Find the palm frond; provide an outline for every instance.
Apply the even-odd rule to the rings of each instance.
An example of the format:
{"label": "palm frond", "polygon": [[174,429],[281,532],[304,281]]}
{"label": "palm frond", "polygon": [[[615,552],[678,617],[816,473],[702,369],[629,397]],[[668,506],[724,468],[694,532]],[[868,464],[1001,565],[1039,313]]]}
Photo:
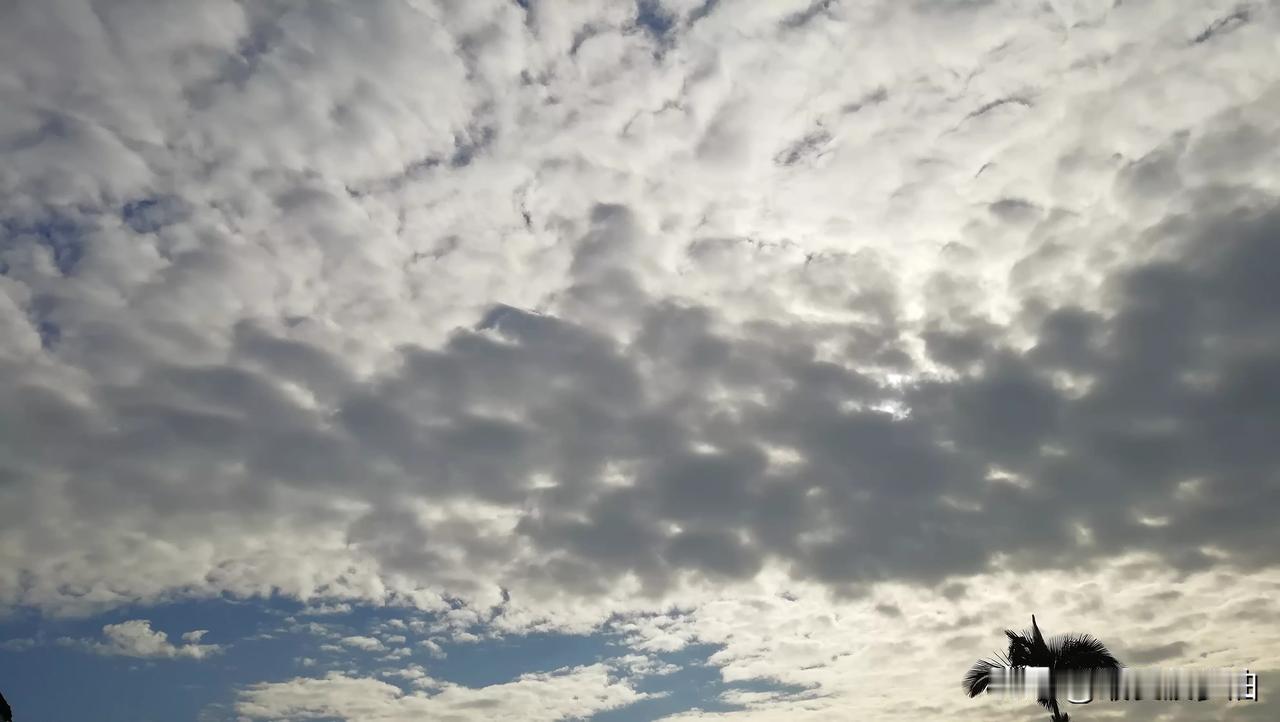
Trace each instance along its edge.
{"label": "palm frond", "polygon": [[1112,654],[1102,642],[1088,634],[1065,634],[1054,637],[1048,645],[1054,662],[1053,667],[1068,669],[1091,668],[1117,668],[1123,666]]}
{"label": "palm frond", "polygon": [[965,674],[962,685],[969,697],[974,697],[986,691],[991,681],[991,669],[998,667],[1007,666],[998,654],[990,659],[981,659],[972,666]]}
{"label": "palm frond", "polygon": [[1033,628],[1018,632],[1011,630],[1004,630],[1009,642],[1007,656],[1011,666],[1027,666],[1031,667],[1050,666],[1048,656],[1048,650],[1037,628]]}
{"label": "palm frond", "polygon": [[1032,625],[1031,630],[1033,647],[1039,649],[1046,648],[1045,640],[1040,630],[1036,621],[1035,615],[1032,615]]}

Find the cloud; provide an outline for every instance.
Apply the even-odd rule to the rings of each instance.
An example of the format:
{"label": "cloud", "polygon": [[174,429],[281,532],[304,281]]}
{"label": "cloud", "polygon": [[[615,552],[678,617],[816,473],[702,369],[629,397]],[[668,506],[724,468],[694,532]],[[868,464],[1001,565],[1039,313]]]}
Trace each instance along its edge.
{"label": "cloud", "polygon": [[385,647],[382,642],[375,638],[364,636],[347,636],[340,640],[342,645],[366,651],[384,651]]}
{"label": "cloud", "polygon": [[655,675],[662,676],[678,673],[681,668],[677,665],[661,662],[651,655],[629,654],[610,661],[612,665],[621,669],[625,669],[629,675],[635,677]]}
{"label": "cloud", "polygon": [[[922,590],[912,585],[887,584],[864,598],[833,598],[822,584],[763,578],[692,610],[655,615],[622,628],[630,648],[663,645],[673,638],[714,649],[705,660],[729,686],[735,710],[681,712],[662,719],[767,722],[795,719],[867,718],[888,721],[930,719],[1025,721],[1042,715],[1034,705],[996,698],[967,699],[959,687],[964,672],[973,662],[1005,647],[1003,629],[1028,627],[1033,612],[1046,633],[1088,632],[1097,636],[1128,666],[1264,668],[1277,635],[1251,636],[1276,610],[1273,602],[1247,602],[1276,584],[1275,573],[1177,572],[1152,555],[1118,556],[1088,569],[1030,573],[1010,570],[971,576],[972,594],[963,600],[950,599],[940,590]],[[1177,714],[1182,705],[1096,703],[1080,710],[1090,716],[1141,719]],[[1208,719],[1230,719],[1268,709],[1264,704],[1201,703],[1198,713]],[[1204,613],[1225,590],[1233,601],[1214,614]],[[902,616],[886,616],[877,609],[891,603],[898,607]],[[1176,602],[1166,598],[1173,587],[1183,594]]]}
{"label": "cloud", "polygon": [[[464,80],[467,66],[491,83],[512,81],[514,70],[463,52],[409,97],[390,93],[423,53],[444,52],[442,31],[505,49],[552,74],[523,92],[587,93],[556,59],[538,56],[521,12],[510,4],[451,16],[410,51],[407,34],[431,14],[396,3],[363,7],[363,36],[340,32],[352,18],[321,11],[220,10],[217,34],[128,48],[137,58],[102,59],[103,69],[200,42],[223,61],[152,86],[130,86],[144,116],[167,103],[193,104],[210,120],[235,101],[238,121],[182,131],[178,154],[142,161],[154,177],[188,178],[202,147],[227,164],[227,187],[174,186],[167,196],[80,164],[66,200],[13,205],[6,282],[15,326],[40,319],[8,357],[7,407],[24,410],[11,426],[13,504],[65,520],[36,528],[14,518],[6,533],[28,583],[4,585],[15,602],[88,610],[176,589],[410,600],[431,610],[450,595],[490,605],[504,586],[534,606],[560,595],[657,598],[687,585],[749,578],[773,562],[837,586],[978,572],[1001,553],[1043,566],[1095,553],[1072,542],[1082,528],[1103,548],[1160,549],[1179,565],[1204,564],[1207,544],[1243,564],[1266,560],[1246,539],[1266,526],[1249,512],[1272,502],[1252,471],[1275,464],[1251,430],[1265,427],[1268,407],[1238,389],[1267,387],[1269,348],[1255,343],[1271,319],[1265,249],[1275,196],[1251,174],[1276,93],[1211,95],[1204,108],[1174,107],[1164,140],[1046,148],[1017,166],[990,142],[992,122],[1030,134],[1044,106],[1088,113],[1079,94],[1000,104],[1027,76],[983,79],[970,101],[953,103],[873,65],[873,88],[834,86],[808,106],[844,156],[806,184],[879,157],[859,137],[906,122],[893,100],[905,91],[939,104],[917,121],[941,130],[987,107],[942,137],[931,177],[901,165],[893,188],[865,190],[880,206],[877,236],[909,230],[882,208],[908,202],[956,236],[938,259],[875,242],[834,244],[867,230],[791,227],[788,241],[767,221],[743,235],[718,201],[660,216],[674,185],[650,200],[610,191],[610,202],[585,201],[562,184],[590,184],[600,169],[554,170],[512,197],[510,224],[471,228],[465,241],[420,249],[416,210],[454,178],[472,184],[530,163],[504,140],[520,129],[504,115],[533,96],[487,110]],[[792,147],[793,128],[710,63],[708,41],[735,28],[764,33],[752,52],[776,58],[776,36],[834,27],[859,33],[849,10],[832,5],[809,16],[708,12],[682,38],[680,65],[635,55],[654,40],[621,16],[601,15],[574,62],[607,93],[625,76],[653,96],[679,91],[698,142],[663,159],[711,183],[720,166],[767,178],[784,171],[747,162]],[[358,164],[337,161],[324,127],[354,132],[376,109],[385,128],[414,127],[416,141],[369,140]],[[920,5],[921,30],[962,53],[978,41],[928,23],[981,27],[987,12]],[[605,165],[633,154],[603,116],[572,134]],[[290,138],[234,128],[245,121],[276,128],[275,84],[294,79]],[[1044,166],[1071,189],[1075,172],[1097,175],[1087,188],[1055,196],[1033,183],[1007,187]],[[50,28],[88,38],[132,16],[124,10]],[[515,274],[492,265],[495,239],[546,271]],[[1161,36],[1142,51],[1184,68],[1198,52]],[[986,63],[1037,58],[1036,72],[1077,77],[1014,43]],[[1135,238],[1115,259],[1076,269],[1116,232]],[[965,199],[939,197],[949,172],[969,177],[990,162]],[[87,563],[90,545],[143,561],[130,569]],[[307,32],[334,39],[330,56],[305,59],[296,49]],[[424,114],[428,91],[458,98],[459,117]],[[1169,502],[1170,491],[1192,477],[1205,479],[1203,501]],[[835,123],[848,94],[880,98],[851,116],[897,113]],[[345,59],[377,35],[381,73]],[[404,171],[404,158],[454,157],[461,143],[469,160]],[[124,137],[123,117],[85,110],[111,138]],[[1173,81],[1109,60],[1137,87]],[[1079,218],[1106,186],[1119,210]],[[986,481],[996,471],[1030,481],[1012,494]],[[986,279],[1009,271],[1001,294],[974,293]],[[394,189],[350,191],[374,177],[399,178]],[[457,285],[501,289],[435,302]],[[651,118],[644,149],[674,133]],[[1121,7],[1106,21],[1123,33],[1133,18]],[[830,199],[794,199],[788,218]],[[31,68],[31,82],[56,95],[57,83]],[[532,22],[550,35],[553,11],[541,8]],[[70,141],[48,130],[35,148]],[[251,140],[233,154],[228,134]],[[422,308],[446,309],[422,324]]]}
{"label": "cloud", "polygon": [[[936,587],[952,605],[969,605],[995,573],[1110,575],[1114,560],[1135,554],[1188,576],[1274,570],[1277,358],[1278,110],[1273,40],[1279,16],[1265,4],[832,2],[456,3],[150,4],[85,2],[15,7],[0,25],[0,64],[11,70],[0,118],[0,408],[0,605],[75,615],[183,596],[297,597],[311,614],[346,614],[362,604],[409,607],[434,615],[414,644],[444,659],[443,642],[534,631],[592,631],[621,618],[635,651],[653,653],[718,641],[726,674],[831,690],[832,680],[763,663],[772,652],[799,671],[843,653],[803,639],[783,597],[803,588],[815,620],[862,598],[876,624],[904,624]],[[368,693],[388,720],[445,701],[393,692],[374,679],[351,675],[258,688],[263,715],[295,689],[345,690],[318,714],[366,716],[340,695]],[[721,613],[756,619],[734,596],[757,586],[788,632],[743,652],[737,639],[697,626]],[[213,653],[195,632],[178,647],[140,620],[115,626],[96,647],[174,657]],[[753,715],[824,709],[821,701],[740,690],[730,698]],[[401,653],[401,641],[322,628],[327,650]],[[1135,657],[1180,651],[1151,630],[1128,643]],[[954,630],[936,646],[958,656],[976,631]],[[657,615],[677,606],[698,622]],[[909,712],[941,717],[932,701]]]}
{"label": "cloud", "polygon": [[350,613],[352,610],[351,604],[341,603],[334,604],[322,604],[305,608],[299,614],[303,615],[314,616],[336,615]]}
{"label": "cloud", "polygon": [[334,673],[322,678],[298,678],[287,682],[258,684],[244,691],[235,709],[241,716],[251,719],[305,719],[317,717],[356,718],[381,721],[421,719],[460,720],[473,718],[478,712],[488,716],[552,721],[572,717],[582,717],[626,705],[644,698],[625,681],[612,679],[604,664],[558,670],[554,673],[524,676],[512,682],[476,688],[444,684],[434,693],[406,693],[396,686],[375,679],[350,677]]}
{"label": "cloud", "polygon": [[140,658],[203,659],[224,651],[224,646],[199,643],[206,630],[197,630],[182,634],[184,644],[176,645],[170,642],[167,633],[152,629],[150,620],[138,619],[104,626],[102,630],[105,641],[79,640],[64,638],[60,642],[74,646],[79,646],[103,655]]}
{"label": "cloud", "polygon": [[21,638],[15,638],[6,640],[0,644],[0,649],[17,652],[24,651],[33,648],[39,644],[38,639],[31,637],[23,637]]}

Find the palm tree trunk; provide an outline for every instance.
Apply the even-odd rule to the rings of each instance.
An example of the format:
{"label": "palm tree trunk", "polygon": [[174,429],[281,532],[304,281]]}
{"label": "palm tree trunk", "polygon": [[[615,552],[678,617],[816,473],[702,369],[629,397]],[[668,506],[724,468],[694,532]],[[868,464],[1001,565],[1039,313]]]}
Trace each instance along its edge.
{"label": "palm tree trunk", "polygon": [[1057,703],[1056,698],[1050,699],[1051,722],[1069,722],[1069,716],[1061,712]]}

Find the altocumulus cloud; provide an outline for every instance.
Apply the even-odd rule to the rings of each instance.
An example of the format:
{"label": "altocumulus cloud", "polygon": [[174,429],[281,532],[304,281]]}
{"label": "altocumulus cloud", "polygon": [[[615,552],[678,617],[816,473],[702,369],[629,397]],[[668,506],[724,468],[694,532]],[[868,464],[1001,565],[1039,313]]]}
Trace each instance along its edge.
{"label": "altocumulus cloud", "polygon": [[[1274,618],[1280,454],[1271,438],[1280,424],[1280,66],[1272,4],[1124,2],[471,2],[85,2],[15,3],[0,11],[0,415],[0,604],[74,616],[180,597],[294,597],[345,614],[354,605],[393,605],[436,614],[439,640],[532,632],[619,632],[637,655],[709,642],[725,680],[774,680],[787,690],[731,694],[734,719],[814,719],[856,708],[863,719],[998,718],[999,708],[954,709],[950,676],[914,707],[857,697],[890,660],[966,663],[998,604],[1021,620],[1023,599],[1134,651],[1193,656],[1141,610],[1174,577],[1189,581],[1169,612],[1241,645],[1250,660],[1274,658],[1280,639],[1246,642],[1240,620],[1195,618],[1215,583],[1230,585],[1253,618]],[[242,688],[235,709],[246,718],[467,719],[581,717],[644,699],[633,683],[649,663],[545,670],[490,687],[399,687],[358,671]],[[138,619],[105,628],[97,652],[202,658],[220,650],[194,634],[179,646]],[[389,652],[405,639],[330,634],[333,649]],[[936,634],[905,645],[911,627]]]}

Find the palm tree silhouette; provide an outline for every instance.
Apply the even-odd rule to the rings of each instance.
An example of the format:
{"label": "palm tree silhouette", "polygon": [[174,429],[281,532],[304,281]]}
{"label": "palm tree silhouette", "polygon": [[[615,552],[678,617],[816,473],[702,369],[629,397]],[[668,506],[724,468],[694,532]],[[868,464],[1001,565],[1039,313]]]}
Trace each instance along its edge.
{"label": "palm tree silhouette", "polygon": [[12,712],[10,707],[1,693],[0,695],[0,722],[12,722]]}
{"label": "palm tree silhouette", "polygon": [[1033,614],[1031,628],[1022,632],[1004,630],[1009,642],[1007,653],[988,659],[981,659],[970,668],[964,677],[963,686],[969,696],[974,697],[986,691],[991,679],[991,670],[996,667],[1045,667],[1050,669],[1050,694],[1038,702],[1051,712],[1051,722],[1069,722],[1069,715],[1060,711],[1056,698],[1056,686],[1052,678],[1056,670],[1101,668],[1116,669],[1123,666],[1098,639],[1086,634],[1068,634],[1055,636],[1047,641],[1041,633]]}

